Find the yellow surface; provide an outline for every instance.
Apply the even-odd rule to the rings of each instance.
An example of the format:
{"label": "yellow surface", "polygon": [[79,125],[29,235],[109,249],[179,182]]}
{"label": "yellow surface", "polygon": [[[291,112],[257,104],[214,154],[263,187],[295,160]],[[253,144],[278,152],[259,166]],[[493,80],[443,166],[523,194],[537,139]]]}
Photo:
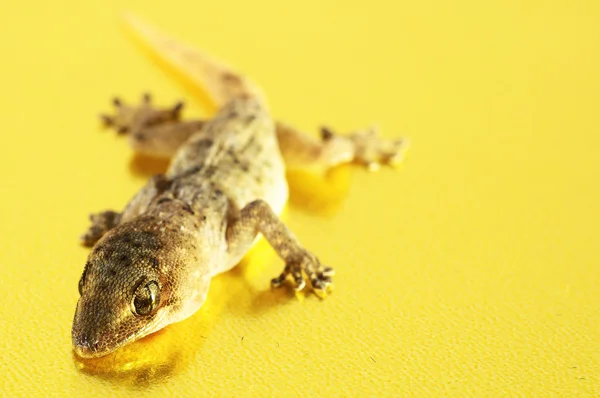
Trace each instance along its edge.
{"label": "yellow surface", "polygon": [[[273,395],[374,396],[600,396],[600,268],[598,250],[599,202],[600,11],[596,2],[501,1],[411,1],[327,2],[312,0],[295,3],[276,1],[130,1],[91,2],[71,1],[3,2],[0,8],[0,129],[0,292],[0,388],[8,396],[129,396],[198,395],[255,396]],[[300,301],[284,290],[270,292],[268,282],[283,265],[265,245],[243,267],[215,279],[206,306],[193,317],[101,361],[81,362],[72,357],[70,327],[77,296],[77,284],[87,253],[76,238],[87,226],[87,213],[107,208],[121,208],[152,171],[165,166],[134,157],[123,140],[99,130],[96,113],[109,109],[108,97],[118,93],[130,100],[149,89],[164,103],[192,95],[142,55],[117,26],[117,14],[128,8],[166,30],[228,61],[263,85],[275,115],[310,131],[323,122],[342,130],[377,122],[386,136],[409,135],[414,145],[400,173],[387,170],[374,174],[344,168],[334,176],[337,190],[351,177],[347,198],[331,205],[332,192],[315,192],[315,202],[305,202],[306,188],[298,190],[285,218],[306,246],[338,270],[335,294],[322,302],[312,296]],[[206,114],[199,102],[191,102],[186,115]]]}

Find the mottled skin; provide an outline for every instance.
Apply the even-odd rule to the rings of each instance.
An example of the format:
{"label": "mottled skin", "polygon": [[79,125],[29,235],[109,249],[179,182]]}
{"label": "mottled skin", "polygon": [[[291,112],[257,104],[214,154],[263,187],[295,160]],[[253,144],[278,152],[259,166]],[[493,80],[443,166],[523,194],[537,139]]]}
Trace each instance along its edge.
{"label": "mottled skin", "polygon": [[304,289],[307,278],[313,290],[324,293],[330,284],[334,269],[322,265],[317,258],[303,247],[277,216],[284,207],[288,193],[284,168],[328,167],[345,162],[355,162],[372,168],[400,160],[402,141],[383,141],[368,131],[339,137],[327,129],[322,129],[322,140],[318,141],[289,126],[272,120],[259,89],[246,79],[229,68],[197,51],[172,40],[130,16],[128,23],[168,61],[203,86],[221,108],[211,121],[179,121],[182,103],[166,109],[155,109],[147,95],[138,107],[125,106],[119,99],[114,101],[117,111],[116,116],[103,116],[104,122],[122,134],[128,134],[133,149],[147,154],[173,158],[168,171],[151,179],[121,212],[105,211],[91,217],[92,225],[82,237],[84,244],[93,246],[79,284],[80,298],[77,304],[72,331],[73,346],[78,355],[85,357],[103,356],[133,341],[192,315],[205,301],[211,278],[234,267],[248,251],[260,232],[285,262],[284,272],[272,281],[273,286],[280,285],[290,276],[297,290]]}

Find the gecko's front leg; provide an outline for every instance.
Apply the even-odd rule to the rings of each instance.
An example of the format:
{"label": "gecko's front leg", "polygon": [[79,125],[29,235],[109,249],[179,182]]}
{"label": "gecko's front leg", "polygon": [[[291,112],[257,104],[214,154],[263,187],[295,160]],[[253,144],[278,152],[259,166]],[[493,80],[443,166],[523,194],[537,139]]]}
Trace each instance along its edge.
{"label": "gecko's front leg", "polygon": [[317,257],[301,246],[297,239],[293,234],[277,216],[266,202],[262,200],[255,200],[247,205],[237,214],[233,218],[227,230],[228,247],[233,251],[232,255],[237,256],[236,252],[251,244],[258,233],[262,233],[269,243],[286,264],[283,272],[271,281],[273,287],[280,287],[290,275],[297,291],[302,290],[306,284],[305,279],[309,280],[314,291],[321,294],[325,293],[332,282],[333,268],[322,265]]}
{"label": "gecko's front leg", "polygon": [[90,215],[90,220],[92,224],[84,234],[79,237],[84,246],[91,247],[110,230],[122,223],[130,220],[146,211],[147,208],[154,199],[168,188],[171,182],[163,175],[154,175],[148,182],[130,201],[121,213],[111,210],[104,211]]}
{"label": "gecko's front leg", "polygon": [[83,245],[89,247],[93,246],[104,234],[118,225],[122,214],[112,210],[108,210],[90,215],[90,220],[92,224],[84,234],[80,238]]}

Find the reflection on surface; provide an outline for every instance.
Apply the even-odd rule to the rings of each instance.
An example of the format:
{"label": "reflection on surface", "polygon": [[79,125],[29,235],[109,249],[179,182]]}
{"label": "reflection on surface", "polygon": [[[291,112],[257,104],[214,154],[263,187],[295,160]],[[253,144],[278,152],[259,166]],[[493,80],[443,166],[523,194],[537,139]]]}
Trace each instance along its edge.
{"label": "reflection on surface", "polygon": [[292,205],[322,215],[331,215],[336,212],[348,193],[352,171],[350,166],[346,165],[342,165],[323,172],[296,170],[288,170],[286,176],[290,190],[290,196],[289,200]]}
{"label": "reflection on surface", "polygon": [[[76,367],[84,373],[96,376],[115,383],[135,387],[144,387],[163,382],[185,367],[195,356],[201,345],[205,342],[207,333],[216,312],[211,312],[211,316],[207,316],[207,310],[215,310],[208,304],[189,319],[179,323],[170,325],[159,331],[140,340],[135,341],[104,357],[88,359],[80,358],[73,352],[73,357]],[[218,298],[210,302],[218,302]]]}
{"label": "reflection on surface", "polygon": [[[78,369],[84,373],[100,377],[109,381],[136,387],[144,387],[164,381],[174,374],[178,366],[183,364],[181,352],[176,351],[170,352],[159,342],[150,342],[157,339],[153,335],[133,343],[112,354],[100,358],[90,359],[79,358],[73,351],[73,359]],[[156,334],[168,334],[168,328]],[[156,351],[164,351],[159,353]]]}
{"label": "reflection on surface", "polygon": [[[210,331],[224,310],[230,312],[250,314],[261,313],[288,301],[295,296],[299,299],[304,299],[303,293],[296,293],[286,288],[273,290],[269,289],[269,281],[272,276],[265,271],[265,264],[280,262],[265,240],[261,240],[235,269],[213,279],[206,302],[198,312],[186,320],[169,326],[149,336],[129,344],[113,353],[101,358],[85,359],[73,354],[74,363],[81,372],[101,378],[113,383],[140,388],[161,383],[180,372],[192,361],[200,360],[198,356],[202,346],[210,337]],[[341,166],[322,174],[309,172],[289,171],[287,177],[290,184],[290,202],[297,206],[324,214],[330,214],[337,209],[347,193],[351,172],[349,167]],[[150,175],[164,172],[169,162],[165,160],[135,155],[130,162],[131,171],[139,175]],[[286,219],[285,211],[281,218]]]}

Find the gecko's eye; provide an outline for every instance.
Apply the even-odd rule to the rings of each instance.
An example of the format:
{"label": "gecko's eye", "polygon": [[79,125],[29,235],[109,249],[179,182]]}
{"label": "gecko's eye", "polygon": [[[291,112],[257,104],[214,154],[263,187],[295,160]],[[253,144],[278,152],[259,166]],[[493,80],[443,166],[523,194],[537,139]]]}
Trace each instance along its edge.
{"label": "gecko's eye", "polygon": [[147,315],[157,308],[160,303],[159,284],[155,281],[151,281],[141,285],[136,289],[134,296],[133,303],[134,315],[141,316]]}

